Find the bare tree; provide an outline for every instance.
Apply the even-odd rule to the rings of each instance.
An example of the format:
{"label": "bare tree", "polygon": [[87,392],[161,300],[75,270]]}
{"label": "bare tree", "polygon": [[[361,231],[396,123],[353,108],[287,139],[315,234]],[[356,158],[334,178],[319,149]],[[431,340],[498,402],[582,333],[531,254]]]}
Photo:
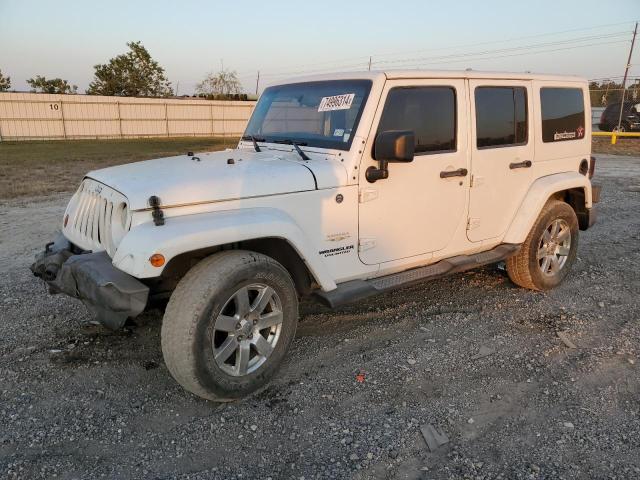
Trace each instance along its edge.
{"label": "bare tree", "polygon": [[235,71],[222,70],[215,74],[210,72],[205,79],[196,86],[196,93],[204,96],[211,97],[220,96],[227,97],[234,94],[240,94],[242,91],[242,86]]}

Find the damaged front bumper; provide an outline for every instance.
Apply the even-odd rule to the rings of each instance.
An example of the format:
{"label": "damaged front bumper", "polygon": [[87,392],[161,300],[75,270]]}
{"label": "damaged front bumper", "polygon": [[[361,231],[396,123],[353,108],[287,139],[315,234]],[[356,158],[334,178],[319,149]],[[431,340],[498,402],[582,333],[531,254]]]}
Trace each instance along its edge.
{"label": "damaged front bumper", "polygon": [[150,289],[137,279],[119,270],[112,265],[111,259],[106,252],[85,253],[75,254],[73,245],[59,232],[54,242],[47,244],[44,252],[37,255],[35,263],[31,267],[32,272],[48,284],[50,294],[64,293],[72,297],[80,299],[94,315],[97,321],[111,329],[121,328],[128,317],[134,317],[140,314],[146,307]]}

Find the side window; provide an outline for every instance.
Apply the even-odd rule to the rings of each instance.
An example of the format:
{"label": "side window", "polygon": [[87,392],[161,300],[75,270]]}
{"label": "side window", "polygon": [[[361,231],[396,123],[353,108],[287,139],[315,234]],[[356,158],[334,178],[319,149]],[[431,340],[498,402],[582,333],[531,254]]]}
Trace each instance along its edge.
{"label": "side window", "polygon": [[585,111],[584,106],[583,93],[581,89],[573,88],[541,88],[540,90],[542,125],[542,138],[544,143],[571,140],[579,140],[585,137]]}
{"label": "side window", "polygon": [[527,144],[528,124],[526,87],[476,87],[475,92],[477,148],[484,148],[523,144]]}
{"label": "side window", "polygon": [[399,87],[393,88],[389,91],[377,132],[388,130],[410,130],[414,132],[416,141],[416,154],[452,151],[456,151],[456,101],[455,90],[450,87],[433,86],[435,87]]}

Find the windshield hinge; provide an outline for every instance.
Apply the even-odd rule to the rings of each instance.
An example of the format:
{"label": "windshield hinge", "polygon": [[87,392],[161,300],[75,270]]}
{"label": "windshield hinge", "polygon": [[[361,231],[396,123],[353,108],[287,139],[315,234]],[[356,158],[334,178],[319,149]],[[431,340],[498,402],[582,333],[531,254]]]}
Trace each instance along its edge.
{"label": "windshield hinge", "polygon": [[376,247],[376,240],[373,238],[361,238],[358,243],[358,248],[359,252],[362,252]]}

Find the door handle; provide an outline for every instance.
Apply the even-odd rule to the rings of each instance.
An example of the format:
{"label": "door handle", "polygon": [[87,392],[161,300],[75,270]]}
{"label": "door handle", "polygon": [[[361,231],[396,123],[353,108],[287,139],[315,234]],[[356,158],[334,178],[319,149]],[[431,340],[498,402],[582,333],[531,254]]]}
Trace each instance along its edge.
{"label": "door handle", "polygon": [[531,160],[525,160],[525,161],[513,163],[510,163],[509,166],[510,169],[525,168],[529,168],[533,165]]}
{"label": "door handle", "polygon": [[465,168],[458,168],[460,169],[449,171],[441,171],[440,174],[440,178],[460,177],[464,177],[468,174],[468,170]]}

